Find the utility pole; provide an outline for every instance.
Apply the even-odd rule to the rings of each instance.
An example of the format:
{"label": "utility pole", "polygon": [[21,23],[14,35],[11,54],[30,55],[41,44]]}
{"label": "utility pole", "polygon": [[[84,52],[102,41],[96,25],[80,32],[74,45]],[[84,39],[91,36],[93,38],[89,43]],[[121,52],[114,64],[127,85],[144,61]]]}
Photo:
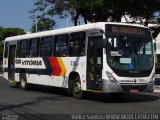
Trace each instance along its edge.
{"label": "utility pole", "polygon": [[[37,32],[38,26],[37,25],[37,21],[38,23],[37,18],[37,12],[35,12],[35,20],[36,24],[35,22],[36,26],[36,34]],[[36,0],[36,4],[38,1],[39,0]],[[37,3],[36,5],[36,10],[37,8]]]}

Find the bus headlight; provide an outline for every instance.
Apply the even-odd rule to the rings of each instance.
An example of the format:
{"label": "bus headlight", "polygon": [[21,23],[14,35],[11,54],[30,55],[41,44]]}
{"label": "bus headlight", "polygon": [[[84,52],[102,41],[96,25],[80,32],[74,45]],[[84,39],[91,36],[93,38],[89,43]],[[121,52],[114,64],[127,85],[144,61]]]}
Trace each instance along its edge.
{"label": "bus headlight", "polygon": [[110,81],[114,83],[118,83],[118,82],[115,78],[110,72],[106,72],[107,75]]}

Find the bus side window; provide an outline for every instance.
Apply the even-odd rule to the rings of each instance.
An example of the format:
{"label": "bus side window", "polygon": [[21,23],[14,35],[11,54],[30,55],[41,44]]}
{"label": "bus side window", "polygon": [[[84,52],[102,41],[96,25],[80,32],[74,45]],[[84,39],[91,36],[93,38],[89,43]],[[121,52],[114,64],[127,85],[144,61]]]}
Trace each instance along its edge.
{"label": "bus side window", "polygon": [[27,43],[28,45],[28,40],[21,40],[19,43],[19,56],[20,58],[27,57],[27,45],[28,47]]}
{"label": "bus side window", "polygon": [[8,58],[8,42],[5,42],[5,49],[4,54],[4,58]]}
{"label": "bus side window", "polygon": [[38,57],[39,47],[39,38],[36,38],[29,40],[29,52],[28,50],[29,54],[28,52],[28,57]]}
{"label": "bus side window", "polygon": [[70,35],[69,44],[69,55],[72,56],[84,56],[85,54],[85,32],[76,32],[78,33],[73,33]]}
{"label": "bus side window", "polygon": [[54,55],[57,57],[66,57],[68,54],[68,35],[66,34],[62,34],[64,35],[59,35],[55,36],[54,45]]}
{"label": "bus side window", "polygon": [[40,56],[51,56],[52,54],[52,50],[53,46],[52,48],[53,44],[53,37],[51,36],[47,36],[49,37],[45,37],[41,38],[40,45]]}

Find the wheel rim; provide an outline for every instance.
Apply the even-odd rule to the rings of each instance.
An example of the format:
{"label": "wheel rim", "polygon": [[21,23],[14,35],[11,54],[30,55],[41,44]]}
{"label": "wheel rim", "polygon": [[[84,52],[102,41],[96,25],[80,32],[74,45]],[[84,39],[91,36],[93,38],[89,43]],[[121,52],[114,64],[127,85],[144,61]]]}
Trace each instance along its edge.
{"label": "wheel rim", "polygon": [[81,91],[81,86],[79,82],[76,82],[74,85],[74,92],[75,94],[79,94]]}
{"label": "wheel rim", "polygon": [[26,82],[22,77],[21,84],[21,85],[23,89],[26,85]]}

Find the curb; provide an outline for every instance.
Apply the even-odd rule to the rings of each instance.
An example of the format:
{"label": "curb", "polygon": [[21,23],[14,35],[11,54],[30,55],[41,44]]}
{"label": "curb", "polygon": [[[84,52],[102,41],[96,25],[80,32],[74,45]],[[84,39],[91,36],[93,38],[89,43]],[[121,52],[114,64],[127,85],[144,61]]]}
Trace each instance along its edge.
{"label": "curb", "polygon": [[9,80],[8,79],[9,83],[15,83],[15,81],[13,80]]}

